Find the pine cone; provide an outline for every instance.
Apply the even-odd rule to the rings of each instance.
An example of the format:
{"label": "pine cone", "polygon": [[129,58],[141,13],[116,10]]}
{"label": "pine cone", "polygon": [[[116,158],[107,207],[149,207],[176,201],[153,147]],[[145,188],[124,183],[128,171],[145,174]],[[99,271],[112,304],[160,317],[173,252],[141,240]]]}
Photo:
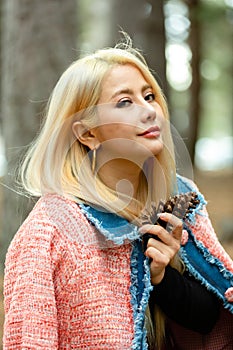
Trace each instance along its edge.
{"label": "pine cone", "polygon": [[[169,198],[164,205],[162,201],[159,204],[157,209],[153,202],[150,212],[144,212],[141,218],[141,225],[148,224],[158,224],[163,227],[169,232],[172,230],[172,226],[163,221],[158,217],[158,214],[166,212],[167,213],[171,213],[180,219],[185,220],[188,214],[192,212],[197,206],[200,202],[196,193],[194,192],[186,192],[188,193],[183,193]],[[155,235],[149,234],[143,234],[143,242],[144,250],[146,250],[149,238],[159,239]]]}

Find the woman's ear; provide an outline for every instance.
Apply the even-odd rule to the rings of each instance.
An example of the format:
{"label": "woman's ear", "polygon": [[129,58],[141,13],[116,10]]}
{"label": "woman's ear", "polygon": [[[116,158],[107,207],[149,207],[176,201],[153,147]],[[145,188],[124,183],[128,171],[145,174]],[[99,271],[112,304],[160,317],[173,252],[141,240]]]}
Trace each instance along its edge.
{"label": "woman's ear", "polygon": [[92,151],[95,147],[96,149],[98,144],[99,146],[99,142],[97,138],[94,134],[91,129],[88,130],[83,124],[82,122],[78,121],[77,121],[73,123],[72,128],[73,132],[76,137],[83,145],[88,146]]}

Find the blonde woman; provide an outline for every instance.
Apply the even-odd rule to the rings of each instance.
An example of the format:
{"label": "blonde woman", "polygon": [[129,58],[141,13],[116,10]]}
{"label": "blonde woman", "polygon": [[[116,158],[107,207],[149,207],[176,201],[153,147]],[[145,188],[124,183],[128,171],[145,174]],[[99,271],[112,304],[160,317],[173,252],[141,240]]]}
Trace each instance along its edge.
{"label": "blonde woman", "polygon": [[[30,149],[22,166],[22,182],[27,192],[40,198],[34,208],[13,239],[7,254],[4,286],[5,304],[4,349],[165,349],[232,349],[233,273],[233,263],[216,238],[206,212],[204,199],[191,181],[177,175],[167,107],[162,92],[142,57],[132,46],[129,40],[113,48],[103,49],[76,61],[64,72],[54,89],[48,104],[44,125],[38,138]],[[184,218],[168,213],[156,214],[156,218],[169,226],[143,222],[153,208],[157,208],[171,196],[191,191],[197,192],[198,205]],[[148,241],[143,241],[144,233],[153,235]],[[218,348],[212,346],[218,341]]]}

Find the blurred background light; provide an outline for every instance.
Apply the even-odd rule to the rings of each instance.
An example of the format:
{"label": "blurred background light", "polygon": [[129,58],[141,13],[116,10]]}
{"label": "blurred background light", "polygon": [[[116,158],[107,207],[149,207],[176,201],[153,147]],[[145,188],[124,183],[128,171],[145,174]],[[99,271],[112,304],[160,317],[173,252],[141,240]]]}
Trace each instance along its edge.
{"label": "blurred background light", "polygon": [[167,68],[167,78],[172,88],[178,91],[183,91],[188,89],[192,81],[192,76],[191,71],[190,62],[192,55],[190,49],[187,44],[184,43],[180,44],[167,44],[166,50]]}
{"label": "blurred background light", "polygon": [[225,0],[225,4],[230,7],[233,7],[233,0]]}
{"label": "blurred background light", "polygon": [[215,63],[210,60],[205,59],[201,64],[201,74],[205,79],[210,80],[216,80],[218,79],[220,75],[220,71],[218,67]]}
{"label": "blurred background light", "polygon": [[0,177],[3,177],[5,175],[7,166],[7,163],[5,155],[5,150],[3,140],[0,134]]}
{"label": "blurred background light", "polygon": [[208,171],[212,171],[221,170],[225,168],[229,168],[233,166],[233,137],[224,137],[219,139],[207,138],[201,138],[196,142],[195,165],[200,169]]}

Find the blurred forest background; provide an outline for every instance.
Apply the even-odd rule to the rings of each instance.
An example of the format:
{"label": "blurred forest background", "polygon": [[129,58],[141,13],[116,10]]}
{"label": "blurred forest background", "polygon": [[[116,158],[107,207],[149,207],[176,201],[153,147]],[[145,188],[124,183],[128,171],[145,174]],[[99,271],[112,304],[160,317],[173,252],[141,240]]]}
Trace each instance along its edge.
{"label": "blurred forest background", "polygon": [[207,200],[209,213],[219,238],[229,254],[233,257],[233,230],[232,207],[233,185],[232,181],[233,149],[233,101],[232,97],[233,85],[233,46],[233,0],[63,0],[0,0],[1,39],[0,44],[1,55],[0,86],[0,227],[0,288],[1,302],[0,341],[2,336],[3,309],[2,302],[2,284],[5,254],[8,246],[17,229],[35,202],[19,194],[15,173],[25,149],[37,134],[41,124],[45,104],[57,80],[66,67],[75,59],[98,48],[114,45],[120,38],[119,31],[122,29],[131,35],[135,46],[143,51],[148,63],[162,87],[168,100],[175,141],[177,147],[178,171],[184,175],[194,178]]}

